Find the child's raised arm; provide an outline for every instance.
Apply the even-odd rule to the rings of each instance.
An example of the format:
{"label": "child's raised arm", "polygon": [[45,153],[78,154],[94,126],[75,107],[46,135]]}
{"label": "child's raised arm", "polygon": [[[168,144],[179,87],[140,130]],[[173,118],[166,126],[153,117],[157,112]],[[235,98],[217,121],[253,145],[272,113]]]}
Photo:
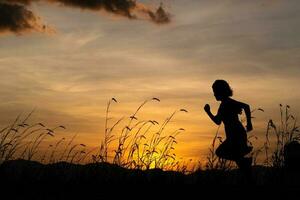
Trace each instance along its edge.
{"label": "child's raised arm", "polygon": [[215,124],[220,125],[221,123],[221,119],[219,115],[219,113],[215,116],[211,113],[209,104],[206,104],[204,107],[204,109],[208,115]]}

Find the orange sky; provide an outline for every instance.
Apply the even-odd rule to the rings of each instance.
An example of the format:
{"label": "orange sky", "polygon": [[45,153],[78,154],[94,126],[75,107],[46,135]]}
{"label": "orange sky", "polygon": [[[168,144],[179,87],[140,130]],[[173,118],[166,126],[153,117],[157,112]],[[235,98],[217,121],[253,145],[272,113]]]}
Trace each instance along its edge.
{"label": "orange sky", "polygon": [[[204,103],[210,103],[215,113],[218,105],[212,94],[211,85],[215,79],[227,79],[234,90],[234,98],[248,103],[254,108],[262,107],[266,112],[255,114],[253,134],[259,136],[262,142],[268,118],[278,118],[278,103],[290,104],[296,116],[300,109],[300,95],[298,91],[300,51],[300,29],[298,25],[300,21],[299,1],[272,1],[260,0],[246,1],[237,0],[207,1],[189,0],[183,1],[166,2],[166,6],[172,15],[171,24],[157,25],[144,20],[130,20],[121,17],[117,19],[104,14],[42,3],[30,5],[31,9],[57,30],[56,34],[29,33],[21,35],[9,34],[0,35],[0,69],[2,75],[0,81],[0,122],[1,126],[13,121],[18,113],[27,113],[36,108],[32,121],[41,121],[51,127],[62,124],[68,128],[56,137],[70,137],[74,133],[78,133],[77,140],[91,147],[99,145],[103,136],[106,102],[114,96],[119,102],[112,107],[113,117],[129,116],[144,100],[154,97],[160,98],[161,102],[149,102],[137,117],[145,119],[163,120],[175,110],[185,108],[189,113],[180,113],[171,124],[170,130],[183,127],[187,130],[178,137],[179,142],[175,149],[179,157],[201,159],[206,157],[207,150],[217,128],[203,112]],[[151,1],[141,1],[147,4]],[[257,147],[262,143],[256,143]]]}

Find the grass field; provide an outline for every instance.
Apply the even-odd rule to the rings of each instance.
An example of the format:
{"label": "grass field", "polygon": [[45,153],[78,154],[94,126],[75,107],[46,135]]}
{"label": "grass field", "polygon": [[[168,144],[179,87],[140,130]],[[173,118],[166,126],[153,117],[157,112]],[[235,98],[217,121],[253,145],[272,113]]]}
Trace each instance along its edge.
{"label": "grass field", "polygon": [[[90,149],[83,143],[74,143],[75,135],[66,142],[66,138],[58,139],[41,153],[40,148],[43,143],[47,143],[47,138],[55,138],[56,131],[66,129],[61,125],[51,129],[40,123],[28,124],[33,112],[23,119],[19,117],[11,124],[1,130],[0,151],[1,164],[0,169],[0,181],[11,189],[18,185],[22,188],[32,188],[44,186],[39,191],[48,191],[47,187],[76,188],[96,187],[103,188],[109,185],[117,185],[124,187],[130,184],[154,184],[199,185],[205,188],[229,187],[233,188],[250,187],[280,187],[284,192],[286,188],[300,188],[300,170],[296,168],[286,168],[286,154],[284,150],[286,145],[299,140],[299,132],[296,119],[290,112],[290,107],[280,105],[280,123],[271,120],[267,123],[266,140],[262,147],[252,152],[254,159],[261,153],[265,158],[263,163],[254,163],[253,170],[253,182],[249,183],[232,163],[227,161],[218,159],[214,152],[218,142],[222,142],[222,138],[218,137],[218,130],[209,149],[206,163],[201,166],[188,167],[186,163],[181,163],[176,159],[175,148],[177,141],[176,136],[186,130],[182,128],[166,133],[166,128],[169,122],[179,113],[189,113],[184,109],[179,109],[175,111],[161,123],[154,120],[139,121],[137,117],[138,112],[150,101],[160,102],[158,98],[145,100],[128,119],[122,118],[111,122],[110,114],[110,107],[118,101],[114,98],[109,101],[107,106],[105,130],[103,140],[97,149]],[[119,127],[120,133],[114,132],[123,120],[127,120],[124,127]],[[252,112],[258,111],[263,109],[257,109]],[[251,137],[248,142],[251,144]]]}

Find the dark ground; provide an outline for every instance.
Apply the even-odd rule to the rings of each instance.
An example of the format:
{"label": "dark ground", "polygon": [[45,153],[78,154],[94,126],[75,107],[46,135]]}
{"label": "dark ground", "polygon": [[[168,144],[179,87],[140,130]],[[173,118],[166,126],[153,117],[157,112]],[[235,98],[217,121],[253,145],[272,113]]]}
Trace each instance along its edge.
{"label": "dark ground", "polygon": [[248,197],[252,195],[254,191],[262,191],[268,196],[272,195],[281,196],[286,199],[288,195],[296,194],[300,196],[300,170],[293,171],[255,166],[253,170],[254,183],[248,184],[238,170],[224,171],[217,170],[205,171],[198,171],[188,175],[183,174],[178,172],[164,171],[156,169],[146,171],[125,169],[118,166],[106,163],[81,165],[70,164],[61,162],[54,164],[44,165],[37,162],[21,160],[4,162],[0,167],[1,195],[8,194],[11,199],[72,199],[76,198],[91,199],[103,199],[106,195],[110,197],[119,196],[125,199],[126,194],[132,197],[138,197],[138,192],[145,191],[140,198],[148,197],[154,194],[157,199],[160,189],[165,194],[169,196],[176,195],[182,192],[187,196],[195,192],[199,195],[203,196],[205,194],[211,195],[212,197],[225,194],[234,195],[238,192],[245,193],[241,198]]}

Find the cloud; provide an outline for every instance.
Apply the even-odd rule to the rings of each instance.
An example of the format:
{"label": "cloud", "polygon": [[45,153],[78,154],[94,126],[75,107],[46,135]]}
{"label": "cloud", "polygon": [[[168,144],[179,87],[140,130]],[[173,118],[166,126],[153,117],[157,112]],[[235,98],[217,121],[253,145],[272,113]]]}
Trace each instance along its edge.
{"label": "cloud", "polygon": [[78,8],[92,10],[97,11],[102,10],[119,15],[127,17],[131,19],[132,18],[137,18],[132,14],[132,10],[134,10],[136,6],[136,5],[135,1],[129,0],[92,0],[88,1],[72,0],[46,0],[49,2],[58,3],[65,6]]}
{"label": "cloud", "polygon": [[17,4],[12,4],[4,3],[0,1],[0,33],[6,32],[10,32],[19,33],[27,31],[31,31],[46,32],[47,26],[42,24],[42,23],[39,17],[38,17],[32,12],[25,7],[25,6]]}
{"label": "cloud", "polygon": [[136,4],[136,8],[139,12],[146,13],[150,19],[152,21],[158,24],[162,24],[169,23],[171,21],[171,17],[169,13],[165,11],[164,7],[163,9],[163,4],[161,3],[159,7],[156,11],[154,11],[151,9],[142,4]]}
{"label": "cloud", "polygon": [[140,3],[133,0],[90,0],[86,1],[82,0],[0,0],[0,32],[7,32],[20,33],[30,31],[45,32],[49,32],[50,28],[43,23],[38,16],[28,9],[31,4],[35,2],[43,2],[54,3],[59,5],[93,11],[105,11],[120,16],[125,17],[129,19],[141,19],[150,21],[157,24],[162,24],[169,23],[171,20],[170,14],[164,10],[162,3],[157,10],[152,8],[144,4]]}
{"label": "cloud", "polygon": [[[166,23],[170,22],[170,14],[165,11],[162,3],[157,10],[153,9],[146,5],[138,2],[134,0],[91,0],[87,1],[73,0],[46,0],[46,1],[60,4],[65,6],[91,10],[95,11],[99,11],[104,10],[110,13],[112,13],[132,19],[146,19],[159,24]],[[26,0],[27,3],[30,0]],[[16,1],[22,1],[18,0]]]}

